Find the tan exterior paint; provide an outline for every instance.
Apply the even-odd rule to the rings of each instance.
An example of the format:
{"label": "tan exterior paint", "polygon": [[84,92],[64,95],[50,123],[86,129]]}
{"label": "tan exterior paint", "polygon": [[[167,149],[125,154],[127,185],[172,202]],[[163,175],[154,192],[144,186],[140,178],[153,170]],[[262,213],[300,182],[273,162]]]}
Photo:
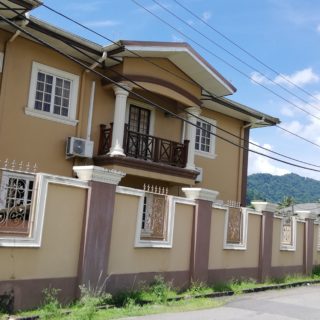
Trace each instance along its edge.
{"label": "tan exterior paint", "polygon": [[[3,162],[6,159],[27,162],[36,163],[39,171],[66,176],[72,176],[72,165],[92,164],[92,159],[84,159],[78,158],[65,160],[65,146],[67,137],[72,136],[86,138],[90,96],[92,81],[96,82],[91,138],[94,142],[94,155],[97,155],[100,132],[100,124],[108,125],[113,122],[115,98],[112,86],[102,86],[100,78],[92,73],[87,73],[79,66],[51,50],[19,36],[15,41],[9,44],[6,51],[2,87],[0,98],[0,145]],[[25,114],[25,108],[28,102],[32,61],[34,61],[80,76],[76,117],[79,121],[77,125],[73,126],[39,118]],[[167,59],[153,57],[151,61],[155,62],[171,72],[178,74],[179,78],[166,72],[147,62],[136,58],[125,58],[123,64],[114,67],[125,74],[155,77],[159,80],[159,84],[145,82],[141,83],[154,93],[144,92],[140,89],[134,87],[133,91],[138,93],[175,113],[183,113],[178,107],[186,108],[195,104],[176,90],[161,86],[162,80],[190,93],[195,99],[200,99],[201,93],[200,87],[191,81],[183,72]],[[220,191],[219,198],[225,200],[240,200],[241,173],[242,155],[238,148],[216,138],[216,158],[212,159],[199,156],[194,157],[196,166],[202,167],[204,172],[203,180],[196,186]],[[165,139],[182,142],[182,123],[179,119],[166,116],[164,112],[151,107],[154,113],[153,135]],[[194,180],[143,170],[139,170],[121,166],[114,166],[114,168],[121,170],[134,177],[153,179],[155,184],[167,183],[175,190],[175,194],[181,194],[176,186],[195,185]],[[202,115],[217,121],[217,125],[239,136],[243,123],[239,120],[202,108]],[[138,99],[131,93],[128,101],[139,104]],[[0,30],[1,39],[6,39],[11,35]],[[238,143],[240,139],[230,137],[223,133],[217,132]],[[0,48],[4,48],[4,40],[1,41]]]}
{"label": "tan exterior paint", "polygon": [[129,195],[116,194],[115,213],[113,220],[111,245],[109,261],[108,274],[120,274],[146,272],[158,272],[185,271],[189,270],[190,261],[191,239],[191,233],[193,217],[193,206],[178,204],[176,208],[174,227],[173,245],[171,249],[155,248],[134,248],[135,237],[138,208],[138,197]]}
{"label": "tan exterior paint", "polygon": [[288,251],[280,250],[281,225],[281,219],[275,218],[273,226],[273,238],[272,257],[272,261],[271,263],[272,267],[285,266],[298,266],[303,265],[303,261],[304,231],[305,224],[301,222],[297,222],[297,230],[296,247],[296,251]]}
{"label": "tan exterior paint", "polygon": [[[148,61],[143,60],[139,58],[124,58],[123,67],[123,71],[125,75],[140,75],[152,77],[156,77],[157,79],[165,81],[177,86],[192,94],[196,98],[200,99],[201,95],[201,91],[200,86],[195,83],[191,79],[172,63],[169,60],[161,58],[148,58]],[[175,97],[175,94],[170,94],[168,90],[168,97]],[[153,64],[149,63],[150,60]],[[162,69],[158,68],[159,65]],[[164,71],[166,70],[170,72]]]}
{"label": "tan exterior paint", "polygon": [[250,268],[258,267],[259,257],[260,233],[259,233],[261,225],[261,216],[248,214],[248,227],[247,250],[236,250],[224,249],[224,237],[225,215],[225,210],[217,209],[212,209],[212,215],[210,243],[209,262],[208,270],[219,269],[227,269]]}
{"label": "tan exterior paint", "polygon": [[46,206],[45,218],[44,222],[42,244],[40,248],[0,248],[0,259],[1,263],[0,274],[0,280],[13,280],[30,279],[53,278],[73,277],[77,276],[78,261],[83,218],[83,214],[85,209],[86,194],[87,190],[61,185],[49,184]]}
{"label": "tan exterior paint", "polygon": [[[219,199],[226,200],[240,201],[239,197],[241,186],[238,180],[239,178],[242,160],[241,159],[241,153],[240,149],[216,137],[215,142],[215,151],[216,155],[215,159],[209,159],[201,155],[196,156],[195,161],[196,166],[203,168],[204,175],[203,176],[203,181],[196,186],[215,190],[220,192]],[[240,132],[243,122],[239,120],[225,116],[220,113],[214,112],[203,108],[201,115],[217,121],[216,125],[238,136],[240,135]],[[231,136],[217,129],[217,134],[228,139],[239,145],[239,139]]]}

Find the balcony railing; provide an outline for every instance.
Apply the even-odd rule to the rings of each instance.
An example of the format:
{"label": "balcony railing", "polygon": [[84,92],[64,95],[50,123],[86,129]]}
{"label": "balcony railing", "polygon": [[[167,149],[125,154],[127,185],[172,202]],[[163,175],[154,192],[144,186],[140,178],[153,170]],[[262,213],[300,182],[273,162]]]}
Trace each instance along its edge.
{"label": "balcony railing", "polygon": [[[181,143],[157,137],[128,130],[128,126],[126,124],[125,129],[123,147],[125,154],[129,157],[160,163],[183,168],[186,166],[189,140],[184,140],[184,143]],[[113,126],[111,123],[109,128],[104,125],[100,125],[100,132],[99,155],[107,155],[111,147]]]}

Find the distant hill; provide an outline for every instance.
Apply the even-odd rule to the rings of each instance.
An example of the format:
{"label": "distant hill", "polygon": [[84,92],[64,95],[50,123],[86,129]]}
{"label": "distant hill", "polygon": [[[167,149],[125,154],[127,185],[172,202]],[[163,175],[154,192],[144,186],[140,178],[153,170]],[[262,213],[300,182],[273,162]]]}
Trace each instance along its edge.
{"label": "distant hill", "polygon": [[263,200],[275,203],[280,203],[284,197],[293,197],[296,203],[318,202],[320,199],[320,181],[309,178],[302,177],[296,174],[288,174],[281,176],[276,176],[269,174],[253,174],[248,177],[247,202],[248,204],[253,200]]}

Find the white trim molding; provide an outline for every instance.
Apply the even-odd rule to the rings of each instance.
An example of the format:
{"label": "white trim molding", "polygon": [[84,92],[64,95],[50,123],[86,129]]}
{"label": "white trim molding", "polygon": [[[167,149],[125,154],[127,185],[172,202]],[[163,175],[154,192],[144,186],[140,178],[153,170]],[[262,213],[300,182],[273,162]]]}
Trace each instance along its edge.
{"label": "white trim molding", "polygon": [[213,190],[201,188],[182,188],[182,191],[185,193],[186,197],[187,198],[193,200],[204,200],[208,201],[215,202],[217,197],[219,194],[219,192]]}
{"label": "white trim molding", "polygon": [[280,250],[283,251],[296,251],[297,230],[297,218],[293,216],[290,217],[291,221],[291,229],[292,227],[291,234],[292,232],[291,238],[292,236],[291,244],[283,244],[282,241],[282,236],[284,220],[284,219],[288,217],[282,217],[281,221],[280,234]]}
{"label": "white trim molding", "polygon": [[[31,76],[29,92],[28,104],[25,109],[25,114],[43,119],[49,120],[73,126],[77,125],[78,121],[76,119],[76,110],[78,97],[79,85],[79,76],[71,73],[38,63],[39,62],[33,62]],[[38,73],[42,72],[47,75],[53,76],[54,80],[52,84],[52,91],[50,95],[50,110],[48,111],[39,110],[35,109],[35,105],[37,89]],[[54,91],[55,89],[56,78],[60,78],[64,79],[70,83],[70,94],[68,98],[69,99],[68,112],[67,116],[60,115],[53,112],[55,95]]]}
{"label": "white trim molding", "polygon": [[89,166],[75,166],[74,165],[73,170],[77,175],[80,180],[87,181],[92,181],[106,183],[116,185],[118,185],[121,180],[126,174],[123,172],[111,169],[112,170],[96,166],[91,165]]}
{"label": "white trim molding", "polygon": [[251,203],[256,211],[261,212],[266,212],[275,213],[278,207],[278,205],[277,204],[261,201],[252,201]]}
{"label": "white trim molding", "polygon": [[[224,243],[223,248],[227,250],[247,250],[247,246],[248,228],[248,216],[249,210],[246,208],[239,208],[241,211],[242,217],[241,221],[241,225],[240,242],[238,243],[228,243],[227,240],[228,227],[229,213],[229,207],[225,207],[227,208],[224,208],[225,212],[225,216],[224,235]],[[218,209],[222,209],[221,207]]]}
{"label": "white trim molding", "polygon": [[48,188],[49,183],[56,184],[71,186],[88,189],[88,183],[77,179],[57,176],[41,173],[36,174],[34,193],[32,198],[31,213],[32,220],[31,223],[31,228],[29,236],[24,237],[20,236],[4,237],[0,237],[0,247],[33,247],[37,248],[41,247],[41,246],[46,205],[47,200]]}

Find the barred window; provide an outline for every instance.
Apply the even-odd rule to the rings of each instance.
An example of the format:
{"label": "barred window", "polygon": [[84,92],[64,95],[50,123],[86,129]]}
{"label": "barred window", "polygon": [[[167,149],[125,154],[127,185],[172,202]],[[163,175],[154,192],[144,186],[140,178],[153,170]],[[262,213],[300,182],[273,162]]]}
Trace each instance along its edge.
{"label": "barred window", "polygon": [[34,184],[34,176],[30,175],[7,171],[2,171],[1,185],[0,190],[0,234],[28,234],[30,226],[30,210]]}
{"label": "barred window", "polygon": [[167,196],[165,195],[149,193],[146,193],[144,199],[142,216],[141,231],[140,240],[165,240],[167,235],[167,219],[168,213]]}
{"label": "barred window", "polygon": [[243,216],[241,208],[236,208],[230,207],[229,210],[228,214],[227,233],[227,243],[234,244],[240,244],[242,240],[243,224]]}

